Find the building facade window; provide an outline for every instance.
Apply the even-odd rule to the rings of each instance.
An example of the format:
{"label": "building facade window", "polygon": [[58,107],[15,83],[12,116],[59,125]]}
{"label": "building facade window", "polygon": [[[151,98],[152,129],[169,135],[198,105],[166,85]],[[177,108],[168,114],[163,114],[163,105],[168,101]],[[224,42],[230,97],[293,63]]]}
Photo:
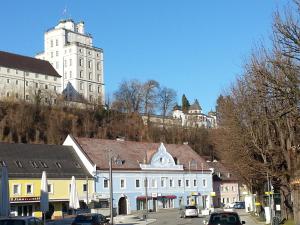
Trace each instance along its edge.
{"label": "building facade window", "polygon": [[59,44],[58,40],[56,38],[56,46],[60,45]]}
{"label": "building facade window", "polygon": [[53,40],[50,41],[50,46],[53,47]]}
{"label": "building facade window", "polygon": [[26,187],[26,194],[31,194],[29,195],[33,194],[33,185],[31,184],[27,184]]}
{"label": "building facade window", "polygon": [[137,179],[135,181],[135,186],[136,188],[140,188],[140,181],[141,180]]}
{"label": "building facade window", "polygon": [[8,78],[7,81],[8,85],[10,82],[10,80]]}
{"label": "building facade window", "polygon": [[84,88],[84,83],[82,81],[80,84],[80,90],[83,90]]}
{"label": "building facade window", "polygon": [[80,70],[80,78],[83,78],[83,70]]}
{"label": "building facade window", "polygon": [[79,65],[82,66],[83,66],[83,59],[80,58],[79,61]]}
{"label": "building facade window", "polygon": [[207,183],[206,179],[202,179],[203,188],[204,187],[208,186],[207,185]]}
{"label": "building facade window", "polygon": [[100,70],[100,62],[98,62],[97,65],[97,70]]}
{"label": "building facade window", "polygon": [[108,184],[109,180],[105,179],[104,178],[103,184],[103,188],[108,188]]}
{"label": "building facade window", "polygon": [[48,192],[52,194],[54,193],[53,188],[53,184],[48,184]]}
{"label": "building facade window", "polygon": [[92,73],[90,71],[89,76],[89,80],[92,80]]}
{"label": "building facade window", "polygon": [[90,61],[88,61],[88,68],[92,68],[92,62]]}
{"label": "building facade window", "polygon": [[125,179],[120,179],[120,188],[123,189],[127,186],[126,185]]}
{"label": "building facade window", "polygon": [[190,180],[185,180],[185,184],[187,184],[184,186],[189,187],[190,185]]}
{"label": "building facade window", "polygon": [[87,192],[87,184],[83,184],[83,192]]}
{"label": "building facade window", "polygon": [[156,188],[157,186],[157,182],[155,178],[151,180],[152,188]]}
{"label": "building facade window", "polygon": [[97,74],[97,81],[100,82],[101,82],[101,75],[99,74]]}
{"label": "building facade window", "polygon": [[178,181],[178,187],[181,187],[182,185],[182,180],[180,178]]}
{"label": "building facade window", "polygon": [[58,58],[59,54],[59,51],[56,51],[56,55]]}
{"label": "building facade window", "polygon": [[18,80],[16,80],[16,85],[18,85]]}
{"label": "building facade window", "polygon": [[169,186],[172,187],[173,187],[173,179],[170,179],[169,182]]}
{"label": "building facade window", "polygon": [[72,66],[72,59],[69,59],[69,66]]}
{"label": "building facade window", "polygon": [[92,92],[93,92],[92,84],[89,84],[89,91]]}
{"label": "building facade window", "polygon": [[70,71],[69,74],[69,78],[72,78],[72,71]]}
{"label": "building facade window", "polygon": [[13,187],[13,194],[16,195],[20,195],[21,193],[21,185],[19,184],[14,184]]}
{"label": "building facade window", "polygon": [[198,180],[194,179],[193,184],[194,187],[198,186],[197,185],[197,181]]}

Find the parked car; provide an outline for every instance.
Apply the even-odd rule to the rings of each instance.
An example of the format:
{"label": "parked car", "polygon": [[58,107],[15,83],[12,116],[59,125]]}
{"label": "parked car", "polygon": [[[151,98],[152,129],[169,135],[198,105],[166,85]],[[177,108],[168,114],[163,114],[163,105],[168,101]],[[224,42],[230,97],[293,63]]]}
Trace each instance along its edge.
{"label": "parked car", "polygon": [[43,225],[43,222],[39,219],[35,217],[27,216],[29,217],[22,217],[16,216],[18,217],[6,217],[0,218],[0,225]]}
{"label": "parked car", "polygon": [[181,218],[192,217],[198,217],[198,210],[196,206],[185,206],[184,210],[181,211]]}
{"label": "parked car", "polygon": [[245,209],[245,202],[241,201],[237,202],[236,201],[233,207],[235,209]]}
{"label": "parked car", "polygon": [[77,215],[72,223],[72,225],[104,225],[109,224],[109,219],[108,219],[104,216],[102,214],[92,213],[88,213],[84,214],[81,214]]}
{"label": "parked car", "polygon": [[236,202],[230,202],[232,203],[227,203],[225,206],[225,208],[233,208]]}
{"label": "parked car", "polygon": [[207,221],[204,221],[204,224],[209,225],[240,225],[245,224],[245,221],[241,221],[238,214],[235,212],[216,212],[211,214],[209,219],[207,223]]}

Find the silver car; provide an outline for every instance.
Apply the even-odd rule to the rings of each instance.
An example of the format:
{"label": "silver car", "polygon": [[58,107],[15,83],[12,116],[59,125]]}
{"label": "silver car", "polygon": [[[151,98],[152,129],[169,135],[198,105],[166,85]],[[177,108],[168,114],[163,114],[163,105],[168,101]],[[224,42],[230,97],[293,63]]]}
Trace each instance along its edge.
{"label": "silver car", "polygon": [[185,206],[184,210],[181,211],[181,218],[192,217],[198,217],[198,210],[196,206]]}

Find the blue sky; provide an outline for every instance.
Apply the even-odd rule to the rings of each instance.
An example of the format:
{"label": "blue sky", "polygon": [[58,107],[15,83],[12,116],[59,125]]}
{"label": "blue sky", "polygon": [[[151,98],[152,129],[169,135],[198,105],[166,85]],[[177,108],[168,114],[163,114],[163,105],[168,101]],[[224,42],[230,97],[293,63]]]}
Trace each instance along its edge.
{"label": "blue sky", "polygon": [[63,13],[65,6],[67,10],[67,15],[76,21],[85,20],[86,30],[94,36],[94,45],[104,49],[104,61],[106,93],[111,96],[122,80],[138,79],[144,81],[155,78],[161,85],[177,90],[179,102],[183,93],[192,103],[197,97],[205,113],[214,108],[217,97],[233,83],[236,76],[241,73],[243,64],[256,43],[262,40],[268,44],[271,32],[272,19],[274,10],[281,9],[286,4],[287,0],[131,0],[76,0],[52,0],[46,1],[30,0],[22,1],[11,0],[1,2],[1,15],[0,50],[32,56],[43,50],[43,34],[47,29],[56,25],[59,20],[63,18]]}

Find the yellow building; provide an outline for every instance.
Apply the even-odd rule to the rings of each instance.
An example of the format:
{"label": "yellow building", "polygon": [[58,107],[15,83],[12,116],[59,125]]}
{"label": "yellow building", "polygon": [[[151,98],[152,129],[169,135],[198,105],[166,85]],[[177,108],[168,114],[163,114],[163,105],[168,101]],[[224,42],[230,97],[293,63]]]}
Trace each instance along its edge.
{"label": "yellow building", "polygon": [[94,192],[94,183],[93,178],[88,172],[72,148],[68,146],[49,145],[15,144],[0,143],[0,165],[8,167],[11,208],[12,214],[19,216],[31,216],[41,217],[42,215],[39,210],[40,206],[40,194],[42,171],[46,171],[47,175],[49,196],[49,211],[46,218],[55,218],[62,217],[64,213],[68,213],[69,208],[68,206],[70,189],[71,177],[75,175],[77,190],[81,207],[84,208],[91,199]]}

